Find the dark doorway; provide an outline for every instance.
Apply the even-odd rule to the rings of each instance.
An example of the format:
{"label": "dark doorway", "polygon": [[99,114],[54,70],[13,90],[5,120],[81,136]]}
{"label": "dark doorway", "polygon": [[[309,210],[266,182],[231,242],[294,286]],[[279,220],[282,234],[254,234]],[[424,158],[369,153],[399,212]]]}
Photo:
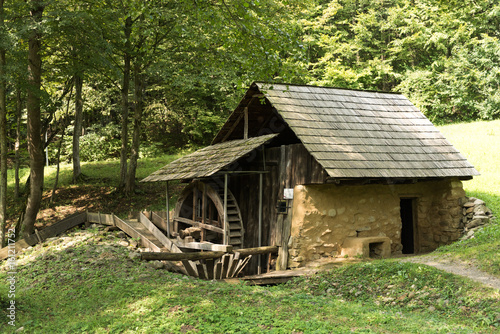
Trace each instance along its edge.
{"label": "dark doorway", "polygon": [[401,242],[403,247],[402,252],[404,254],[411,254],[415,253],[415,208],[416,198],[402,198],[400,201],[400,212],[402,224],[401,238]]}

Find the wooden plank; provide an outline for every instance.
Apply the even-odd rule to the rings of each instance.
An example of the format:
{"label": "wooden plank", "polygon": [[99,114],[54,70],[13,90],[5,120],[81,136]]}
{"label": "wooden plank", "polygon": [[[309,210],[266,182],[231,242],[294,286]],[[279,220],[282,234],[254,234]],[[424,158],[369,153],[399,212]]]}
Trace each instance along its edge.
{"label": "wooden plank", "polygon": [[17,254],[23,250],[24,249],[30,247],[30,245],[23,239],[15,242],[15,246],[14,247],[10,247],[8,246],[1,249],[0,250],[0,261],[5,259],[9,257],[9,255],[15,255],[17,258]]}
{"label": "wooden plank", "polygon": [[113,216],[113,218],[115,225],[127,234],[133,238],[139,238],[143,247],[149,248],[156,252],[161,252],[161,249],[147,238],[147,237],[142,234],[127,223],[119,218],[115,216]]}
{"label": "wooden plank", "polygon": [[198,276],[197,270],[193,267],[191,262],[187,260],[181,262],[183,263],[185,269],[189,276],[195,277],[199,277]]}
{"label": "wooden plank", "polygon": [[157,252],[141,252],[141,259],[146,260],[158,260],[175,261],[179,261],[188,260],[193,261],[205,259],[216,259],[221,257],[226,253],[221,251],[216,252],[203,252],[181,253]]}
{"label": "wooden plank", "polygon": [[156,212],[152,212],[150,221],[151,220],[153,224],[162,230],[166,232],[168,232],[169,224],[168,226],[167,220],[162,217],[157,213]]}
{"label": "wooden plank", "polygon": [[199,278],[202,279],[206,280],[207,278],[207,276],[205,272],[205,266],[202,264],[198,262],[197,264],[196,262],[196,266],[198,273]]}
{"label": "wooden plank", "polygon": [[231,255],[224,255],[222,259],[222,270],[221,279],[222,279],[226,278],[228,273],[230,260]]}
{"label": "wooden plank", "polygon": [[240,262],[232,277],[237,277],[242,271],[248,263],[252,257],[252,255],[247,256],[244,260]]}
{"label": "wooden plank", "polygon": [[84,213],[80,213],[74,214],[56,223],[45,228],[39,232],[40,237],[42,241],[50,237],[52,237],[81,224],[85,223],[87,220],[87,215],[84,211]]}
{"label": "wooden plank", "polygon": [[99,224],[113,226],[113,217],[111,214],[93,213],[88,212],[87,215],[87,221],[91,223],[97,223]]}
{"label": "wooden plank", "polygon": [[219,261],[215,266],[215,270],[214,277],[216,279],[221,279],[222,271],[222,262]]}
{"label": "wooden plank", "polygon": [[158,241],[166,247],[169,251],[177,253],[181,253],[182,252],[176,244],[174,243],[161,232],[143,213],[140,213],[139,218],[139,222],[143,224],[154,236]]}
{"label": "wooden plank", "polygon": [[180,217],[174,217],[174,221],[183,223],[191,225],[195,227],[199,227],[200,228],[209,230],[222,234],[224,233],[223,229],[217,227],[212,225],[199,223],[200,222],[193,221],[189,219]]}
{"label": "wooden plank", "polygon": [[216,244],[205,242],[188,242],[180,243],[178,242],[177,244],[179,248],[194,249],[199,250],[216,251],[231,252],[234,246],[230,245],[224,245]]}
{"label": "wooden plank", "polygon": [[214,279],[214,259],[206,259],[205,264],[206,262],[206,266],[208,279]]}
{"label": "wooden plank", "polygon": [[227,275],[227,277],[232,277],[234,273],[240,258],[240,254],[239,252],[235,252],[233,258],[232,256],[231,261]]}

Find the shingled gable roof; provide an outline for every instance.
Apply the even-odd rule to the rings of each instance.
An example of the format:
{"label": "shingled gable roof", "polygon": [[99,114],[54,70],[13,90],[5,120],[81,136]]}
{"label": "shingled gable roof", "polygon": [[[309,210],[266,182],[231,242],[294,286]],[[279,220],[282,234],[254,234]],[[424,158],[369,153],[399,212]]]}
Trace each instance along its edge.
{"label": "shingled gable roof", "polygon": [[197,178],[208,177],[213,175],[257,148],[276,137],[279,134],[270,134],[252,138],[229,141],[206,147],[174,161],[145,178],[140,182],[153,182],[175,180],[184,180]]}
{"label": "shingled gable roof", "polygon": [[457,177],[466,179],[479,174],[460,152],[450,144],[438,130],[407,98],[400,94],[306,86],[254,83],[249,90],[240,104],[216,137],[214,143],[223,141],[241,118],[245,104],[249,104],[253,95],[262,98],[262,94],[292,130],[310,153],[323,167],[330,177],[342,179],[359,178],[418,178]]}

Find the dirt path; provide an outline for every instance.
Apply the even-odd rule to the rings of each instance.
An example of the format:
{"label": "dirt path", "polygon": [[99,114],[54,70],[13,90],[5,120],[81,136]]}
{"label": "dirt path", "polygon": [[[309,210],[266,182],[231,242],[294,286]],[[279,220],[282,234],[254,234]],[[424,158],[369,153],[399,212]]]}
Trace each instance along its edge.
{"label": "dirt path", "polygon": [[420,256],[418,257],[410,257],[402,259],[401,261],[416,263],[426,264],[453,274],[464,276],[493,288],[500,290],[500,279],[494,276],[484,272],[478,269],[470,263],[462,262],[458,260],[452,260],[435,256]]}

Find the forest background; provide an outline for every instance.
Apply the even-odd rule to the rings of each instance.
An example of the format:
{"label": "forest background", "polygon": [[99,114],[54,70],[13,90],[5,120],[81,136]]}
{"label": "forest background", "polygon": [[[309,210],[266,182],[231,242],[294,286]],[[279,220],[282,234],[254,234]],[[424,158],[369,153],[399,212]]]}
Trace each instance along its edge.
{"label": "forest background", "polygon": [[[466,121],[498,119],[500,115],[500,5],[497,1],[453,0],[304,0],[147,0],[0,0],[0,142],[1,146],[0,215],[2,238],[6,225],[7,169],[16,169],[15,198],[26,198],[26,210],[20,222],[22,233],[32,233],[42,197],[45,163],[72,162],[74,183],[82,179],[80,161],[120,159],[120,178],[116,191],[130,194],[135,191],[137,159],[143,157],[175,152],[208,144],[252,81],[279,82],[398,92],[403,93],[436,124]],[[31,170],[28,186],[20,184],[17,171],[28,164]]]}

